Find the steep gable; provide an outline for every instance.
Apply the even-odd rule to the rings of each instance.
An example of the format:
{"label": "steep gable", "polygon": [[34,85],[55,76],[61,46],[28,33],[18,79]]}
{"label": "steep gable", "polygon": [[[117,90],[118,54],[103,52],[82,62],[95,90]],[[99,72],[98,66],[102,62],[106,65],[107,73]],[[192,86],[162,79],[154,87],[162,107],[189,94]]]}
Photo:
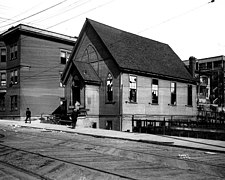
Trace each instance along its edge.
{"label": "steep gable", "polygon": [[153,75],[157,75],[169,78],[174,78],[182,80],[189,81],[193,82],[193,78],[187,70],[181,60],[171,48],[169,45],[149,39],[130,33],[108,26],[89,19],[87,19],[87,22],[90,23],[109,51],[116,62],[119,66],[121,70],[138,72],[147,73]]}

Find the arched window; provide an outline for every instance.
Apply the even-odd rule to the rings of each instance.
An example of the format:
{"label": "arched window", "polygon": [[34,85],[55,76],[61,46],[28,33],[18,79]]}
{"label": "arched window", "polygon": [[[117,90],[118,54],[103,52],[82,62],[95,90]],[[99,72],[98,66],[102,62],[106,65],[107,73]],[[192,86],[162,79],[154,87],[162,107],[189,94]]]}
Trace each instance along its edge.
{"label": "arched window", "polygon": [[94,62],[98,61],[98,56],[95,49],[92,45],[89,44],[85,50],[83,56],[82,57],[82,61],[89,62]]}
{"label": "arched window", "polygon": [[111,74],[109,73],[107,77],[106,85],[107,87],[107,93],[106,91],[107,95],[106,96],[108,97],[106,97],[108,102],[112,102],[113,100],[113,78]]}

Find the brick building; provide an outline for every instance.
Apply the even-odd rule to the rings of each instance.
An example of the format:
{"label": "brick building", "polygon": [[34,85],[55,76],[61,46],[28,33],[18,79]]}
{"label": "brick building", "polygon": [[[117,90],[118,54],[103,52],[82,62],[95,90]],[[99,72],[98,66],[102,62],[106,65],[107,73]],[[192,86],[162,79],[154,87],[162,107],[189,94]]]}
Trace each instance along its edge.
{"label": "brick building", "polygon": [[209,58],[196,59],[192,57],[191,56],[189,60],[185,60],[184,63],[185,65],[190,67],[190,64],[192,64],[190,69],[196,78],[198,82],[197,91],[197,98],[199,105],[211,105],[219,107],[224,107],[225,100],[224,97],[224,72],[225,56],[221,55],[222,56],[207,57]]}
{"label": "brick building", "polygon": [[5,45],[3,41],[0,41],[0,112],[3,111],[5,111],[5,101],[6,85],[6,49]]}
{"label": "brick building", "polygon": [[1,53],[1,70],[0,68],[1,75],[0,98],[0,118],[10,118],[17,119],[24,118],[27,106],[31,109],[33,117],[39,117],[43,114],[50,114],[60,105],[60,101],[63,101],[64,93],[64,89],[60,81],[61,75],[71,51],[75,44],[76,38],[25,25],[21,24],[13,27],[0,35],[1,41],[4,42],[0,47]]}
{"label": "brick building", "polygon": [[86,125],[94,125],[98,128],[119,130],[124,131],[128,130],[132,131],[132,125],[131,120],[133,115],[147,116],[151,115],[162,116],[191,116],[196,115],[196,87],[194,79],[185,67],[183,63],[169,45],[126,32],[100,23],[89,19],[87,19],[81,31],[70,59],[65,68],[62,76],[62,80],[65,85],[65,95],[68,113],[78,100],[84,108],[87,109],[87,114],[83,121]]}

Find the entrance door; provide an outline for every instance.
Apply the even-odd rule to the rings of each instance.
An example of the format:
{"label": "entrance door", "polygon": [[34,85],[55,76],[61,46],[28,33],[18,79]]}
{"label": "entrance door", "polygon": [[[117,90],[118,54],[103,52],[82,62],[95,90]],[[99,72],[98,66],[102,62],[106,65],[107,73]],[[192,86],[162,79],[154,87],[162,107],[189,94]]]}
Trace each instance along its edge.
{"label": "entrance door", "polygon": [[74,83],[72,87],[72,94],[73,106],[76,102],[76,101],[80,102],[80,85],[79,81],[74,81]]}

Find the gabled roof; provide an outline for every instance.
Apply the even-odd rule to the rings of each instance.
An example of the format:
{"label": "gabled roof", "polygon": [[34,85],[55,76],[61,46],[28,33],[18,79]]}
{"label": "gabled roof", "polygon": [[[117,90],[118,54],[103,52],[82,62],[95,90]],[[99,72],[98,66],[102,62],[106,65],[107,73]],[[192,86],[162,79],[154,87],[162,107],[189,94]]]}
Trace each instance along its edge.
{"label": "gabled roof", "polygon": [[78,61],[74,61],[74,64],[83,80],[86,82],[88,82],[100,84],[101,80],[100,79],[93,68],[89,63]]}
{"label": "gabled roof", "polygon": [[123,31],[95,21],[87,19],[85,24],[89,23],[93,28],[108,50],[122,71],[129,71],[134,72],[145,73],[170,78],[174,78],[187,81],[193,81],[192,77],[181,60],[168,44],[166,44],[156,41],[139,36],[128,32]]}

